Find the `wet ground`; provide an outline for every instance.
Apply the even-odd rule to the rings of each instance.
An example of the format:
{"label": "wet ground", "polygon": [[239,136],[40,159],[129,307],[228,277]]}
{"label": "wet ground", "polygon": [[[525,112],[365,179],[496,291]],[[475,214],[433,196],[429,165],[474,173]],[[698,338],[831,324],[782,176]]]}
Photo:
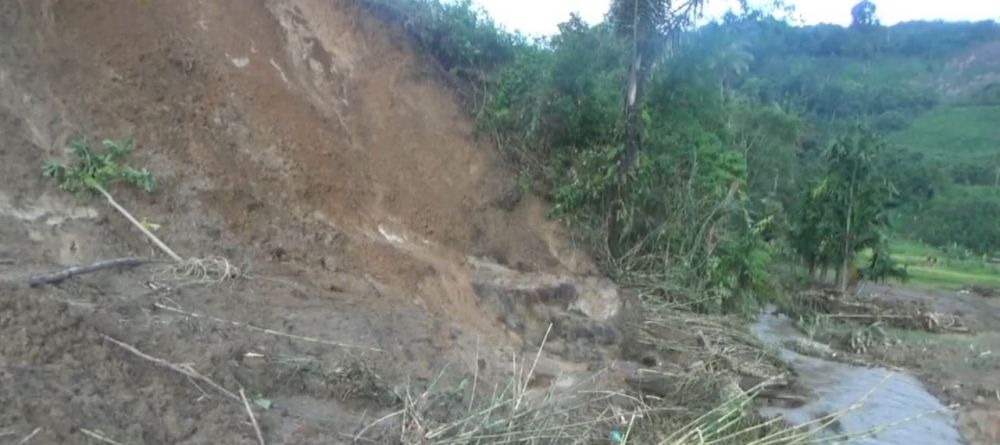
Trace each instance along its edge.
{"label": "wet ground", "polygon": [[793,321],[781,315],[763,314],[753,326],[753,332],[764,341],[778,348],[781,359],[789,364],[798,374],[797,384],[809,392],[808,402],[800,407],[790,408],[768,407],[762,413],[769,416],[780,415],[793,424],[806,424],[836,413],[844,413],[824,431],[831,436],[853,436],[869,434],[851,443],[887,445],[891,444],[908,445],[923,444],[932,445],[964,444],[957,427],[954,413],[926,390],[922,384],[912,376],[883,368],[854,366],[803,355],[781,346],[788,341],[805,338],[795,327]]}

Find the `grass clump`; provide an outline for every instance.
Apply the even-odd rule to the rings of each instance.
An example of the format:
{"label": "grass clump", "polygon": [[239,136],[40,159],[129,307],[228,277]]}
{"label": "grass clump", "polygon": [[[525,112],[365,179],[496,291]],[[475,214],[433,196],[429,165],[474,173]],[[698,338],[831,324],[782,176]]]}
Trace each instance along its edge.
{"label": "grass clump", "polygon": [[[812,443],[820,438],[821,430],[834,423],[842,413],[833,414],[803,426],[789,426],[780,419],[762,419],[752,409],[757,389],[745,392],[731,385],[720,388],[713,379],[701,380],[705,404],[713,406],[701,412],[677,406],[667,398],[645,398],[631,393],[596,389],[604,373],[598,373],[567,388],[532,389],[525,386],[530,374],[515,375],[503,385],[495,385],[489,396],[470,403],[462,396],[464,387],[437,390],[433,384],[424,392],[415,392],[408,388],[403,390],[401,408],[368,424],[357,433],[355,440],[366,441],[374,431],[399,431],[388,443],[449,445],[486,444],[576,444],[583,443],[693,445],[793,445]],[[692,391],[699,386],[693,384],[685,388]]]}

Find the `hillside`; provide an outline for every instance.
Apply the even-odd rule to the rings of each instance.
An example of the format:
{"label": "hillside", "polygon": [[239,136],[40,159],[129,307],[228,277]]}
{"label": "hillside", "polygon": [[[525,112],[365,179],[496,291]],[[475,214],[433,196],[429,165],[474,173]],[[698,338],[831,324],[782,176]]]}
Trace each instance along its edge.
{"label": "hillside", "polygon": [[[983,253],[996,251],[1000,226],[991,220],[1000,201],[997,179],[1000,172],[1000,135],[995,124],[1000,118],[1000,99],[996,94],[1000,85],[1000,65],[996,56],[1000,43],[1000,26],[992,22],[966,23],[912,22],[886,27],[791,26],[771,18],[730,18],[728,22],[711,25],[702,31],[702,39],[709,42],[732,40],[751,61],[735,85],[747,93],[802,114],[812,125],[805,133],[801,156],[805,170],[833,136],[861,123],[885,136],[889,146],[886,162],[887,173],[900,193],[894,209],[897,234],[943,247],[955,244]],[[947,224],[948,213],[961,215],[983,229],[971,232],[959,224]],[[953,201],[957,196],[965,208],[957,212]]]}
{"label": "hillside", "polygon": [[[505,31],[467,0],[13,0],[0,5],[0,359],[0,443],[298,444],[369,443],[437,445],[526,443],[797,444],[827,434],[853,438],[893,424],[889,437],[996,443],[994,392],[1000,366],[994,359],[1000,315],[990,279],[969,287],[972,274],[992,274],[981,254],[1000,242],[994,188],[977,170],[992,166],[990,117],[998,105],[969,91],[993,92],[993,62],[975,52],[1000,40],[1000,25],[923,23],[884,28],[794,27],[752,11],[697,29],[698,1],[672,12],[670,2],[615,0],[599,25],[572,16],[551,39],[534,40]],[[937,294],[866,285],[906,276],[889,247],[900,232],[938,244],[962,243],[962,273],[936,274],[962,293]],[[969,334],[975,328],[983,337],[938,348],[930,361],[919,343],[894,341],[898,330],[931,336]],[[923,245],[910,244],[901,264],[924,263],[925,279],[938,272]],[[915,373],[877,390],[898,365]],[[906,232],[906,224],[931,230],[939,241]],[[899,361],[873,355],[898,346]],[[951,412],[946,404],[979,402]]]}
{"label": "hillside", "polygon": [[[580,305],[600,323],[616,312],[617,289],[596,277],[588,256],[576,250],[537,198],[522,193],[491,144],[473,137],[474,126],[433,66],[415,56],[402,36],[347,1],[305,0],[198,2],[8,1],[0,4],[0,270],[0,380],[0,425],[19,440],[41,425],[34,443],[82,443],[85,429],[124,443],[248,443],[254,434],[242,405],[117,346],[105,335],[165,361],[188,364],[233,393],[245,387],[249,396],[276,408],[258,413],[269,443],[337,443],[399,402],[394,387],[406,382],[423,387],[452,362],[462,377],[474,371],[483,387],[501,381],[512,355],[538,346],[531,311],[506,327],[480,298],[485,288],[500,296],[515,282],[523,292],[560,295],[555,304]],[[134,165],[150,168],[157,181],[152,195],[118,185],[111,193],[184,257],[224,256],[243,268],[245,279],[214,286],[156,264],[132,271],[106,272],[40,290],[13,283],[28,275],[130,255],[157,257],[139,233],[97,197],[64,192],[39,172],[49,160],[70,161],[66,142],[81,137],[97,140],[124,136],[135,139]],[[543,357],[533,375],[571,375],[587,366]],[[588,323],[577,321],[573,332],[587,332]],[[565,335],[556,328],[552,342]],[[601,349],[587,346],[588,357]]]}

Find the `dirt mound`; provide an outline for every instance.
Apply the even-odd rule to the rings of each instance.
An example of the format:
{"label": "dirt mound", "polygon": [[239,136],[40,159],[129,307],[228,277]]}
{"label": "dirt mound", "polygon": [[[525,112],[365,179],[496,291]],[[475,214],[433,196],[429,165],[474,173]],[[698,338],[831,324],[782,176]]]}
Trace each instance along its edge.
{"label": "dirt mound", "polygon": [[241,387],[270,408],[257,410],[269,443],[338,443],[393,402],[393,382],[430,382],[447,365],[487,380],[504,372],[512,355],[526,347],[521,334],[498,321],[504,308],[485,310],[473,284],[477,268],[489,263],[507,274],[593,282],[594,266],[545,215],[545,203],[522,193],[492,147],[475,139],[474,126],[439,79],[438,69],[414,55],[403,38],[346,0],[252,0],[141,2],[126,0],[19,0],[0,3],[0,188],[0,282],[64,266],[129,255],[156,256],[152,247],[100,201],[66,194],[38,174],[44,162],[61,156],[70,138],[133,136],[137,148],[130,163],[151,168],[158,182],[151,196],[123,188],[112,192],[140,218],[159,225],[158,235],[184,256],[223,255],[245,266],[249,280],[212,286],[175,281],[153,265],[129,271],[103,272],[41,290],[6,284],[0,286],[0,405],[0,441],[20,440],[39,428],[37,443],[80,443],[88,430],[123,443],[254,443],[254,434],[243,407],[209,388],[113,344],[106,335],[170,363],[188,364],[233,393]]}

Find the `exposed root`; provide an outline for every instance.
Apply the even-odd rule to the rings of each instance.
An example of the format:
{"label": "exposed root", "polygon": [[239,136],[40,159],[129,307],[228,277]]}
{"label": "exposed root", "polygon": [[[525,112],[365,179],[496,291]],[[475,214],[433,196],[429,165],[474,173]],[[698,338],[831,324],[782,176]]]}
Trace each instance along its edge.
{"label": "exposed root", "polygon": [[171,265],[166,271],[175,281],[202,284],[219,284],[224,282],[237,280],[246,277],[241,269],[234,265],[226,258],[218,256],[211,256],[203,258],[190,258]]}

